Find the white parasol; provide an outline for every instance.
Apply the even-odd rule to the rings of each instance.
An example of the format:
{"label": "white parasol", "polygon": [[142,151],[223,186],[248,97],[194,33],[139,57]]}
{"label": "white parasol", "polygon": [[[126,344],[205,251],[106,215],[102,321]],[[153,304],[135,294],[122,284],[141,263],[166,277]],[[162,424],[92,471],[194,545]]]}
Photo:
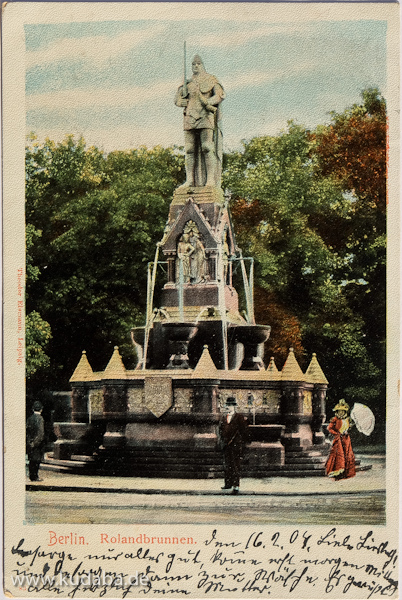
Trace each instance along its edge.
{"label": "white parasol", "polygon": [[355,403],[351,411],[350,415],[356,426],[357,430],[367,436],[371,434],[374,428],[375,422],[375,417],[373,413],[369,407],[360,403]]}

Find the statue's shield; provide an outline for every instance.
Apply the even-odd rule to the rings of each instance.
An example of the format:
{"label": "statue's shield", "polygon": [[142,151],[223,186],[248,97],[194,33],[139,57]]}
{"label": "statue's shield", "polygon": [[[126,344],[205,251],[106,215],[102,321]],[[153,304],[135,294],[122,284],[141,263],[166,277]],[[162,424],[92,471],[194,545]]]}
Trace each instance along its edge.
{"label": "statue's shield", "polygon": [[160,377],[156,376],[156,377],[145,378],[145,384],[144,388],[145,394],[145,406],[157,417],[159,417],[165,413],[172,405],[173,400],[172,383],[172,379],[169,377]]}

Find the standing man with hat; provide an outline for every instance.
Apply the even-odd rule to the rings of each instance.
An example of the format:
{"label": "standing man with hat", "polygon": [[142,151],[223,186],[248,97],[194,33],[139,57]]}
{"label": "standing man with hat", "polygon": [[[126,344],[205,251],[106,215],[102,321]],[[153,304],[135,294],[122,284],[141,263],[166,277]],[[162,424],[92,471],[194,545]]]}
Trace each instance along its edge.
{"label": "standing man with hat", "polygon": [[350,478],[356,475],[355,458],[353,451],[349,434],[349,430],[352,425],[351,419],[348,415],[349,409],[349,405],[342,398],[334,408],[335,415],[331,420],[328,426],[328,430],[334,437],[330,453],[326,465],[326,472],[328,476],[337,480]]}
{"label": "standing man with hat", "polygon": [[42,405],[39,401],[35,401],[33,405],[33,414],[28,417],[26,424],[26,446],[29,462],[29,479],[32,481],[40,481],[38,474],[40,463],[43,457],[45,442],[45,433],[44,420],[41,414],[43,409]]}
{"label": "standing man with hat", "polygon": [[245,445],[249,440],[248,422],[246,417],[236,412],[236,399],[233,397],[228,397],[226,403],[226,410],[220,422],[219,429],[220,438],[223,446],[224,466],[224,473],[225,481],[222,489],[229,489],[233,488],[232,493],[236,495],[239,491],[241,458],[243,454]]}

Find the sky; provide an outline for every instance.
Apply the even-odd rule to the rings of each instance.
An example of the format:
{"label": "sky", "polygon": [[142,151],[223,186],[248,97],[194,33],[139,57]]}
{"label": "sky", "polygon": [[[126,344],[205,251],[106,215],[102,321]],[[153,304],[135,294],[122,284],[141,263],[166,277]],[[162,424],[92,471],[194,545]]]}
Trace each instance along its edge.
{"label": "sky", "polygon": [[207,71],[218,78],[227,93],[223,105],[224,150],[240,148],[241,141],[260,135],[277,135],[291,119],[310,128],[330,120],[330,111],[340,111],[360,100],[360,91],[367,87],[378,87],[386,98],[386,20],[360,20],[277,22],[230,19],[191,18],[158,20],[102,21],[25,25],[26,69],[26,133],[35,132],[41,142],[46,136],[60,142],[66,134],[83,135],[88,145],[94,144],[106,152],[145,146],[183,144],[181,109],[174,105],[173,98],[183,78],[183,41],[187,44],[187,75],[191,76],[191,58],[200,53]]}

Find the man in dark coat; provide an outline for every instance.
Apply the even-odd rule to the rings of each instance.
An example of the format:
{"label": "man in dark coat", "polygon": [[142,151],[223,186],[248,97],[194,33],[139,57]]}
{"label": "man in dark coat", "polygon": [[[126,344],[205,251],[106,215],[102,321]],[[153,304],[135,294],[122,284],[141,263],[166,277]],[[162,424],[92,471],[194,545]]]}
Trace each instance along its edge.
{"label": "man in dark coat", "polygon": [[246,443],[249,441],[248,422],[244,416],[236,412],[236,399],[233,397],[229,397],[226,402],[227,409],[220,422],[219,430],[221,443],[222,443],[224,459],[224,470],[225,482],[222,489],[230,489],[233,487],[232,493],[237,494],[239,490],[241,460]]}
{"label": "man in dark coat", "polygon": [[44,420],[41,414],[42,410],[41,402],[35,401],[33,406],[34,412],[27,420],[26,425],[26,446],[29,462],[29,479],[32,481],[40,481],[38,474],[40,463],[43,457],[45,442],[45,433]]}

